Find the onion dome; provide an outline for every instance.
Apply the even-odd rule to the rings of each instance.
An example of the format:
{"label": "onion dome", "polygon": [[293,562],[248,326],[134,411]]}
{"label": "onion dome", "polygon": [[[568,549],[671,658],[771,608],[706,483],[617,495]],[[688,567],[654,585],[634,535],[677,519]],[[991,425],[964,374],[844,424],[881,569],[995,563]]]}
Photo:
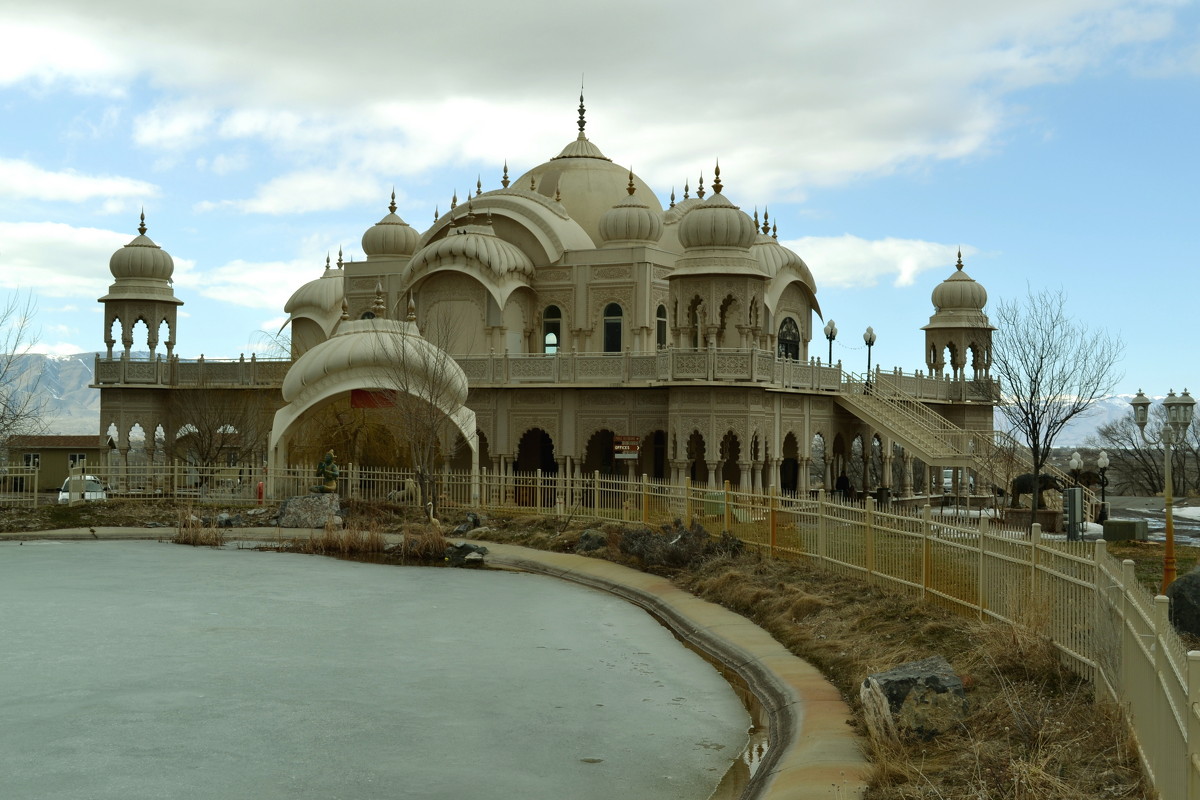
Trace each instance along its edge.
{"label": "onion dome", "polygon": [[656,243],[662,234],[663,226],[661,215],[637,200],[632,168],[629,172],[629,181],[626,189],[628,196],[625,200],[615,205],[600,218],[599,233],[606,246],[613,246],[628,243]]}
{"label": "onion dome", "polygon": [[723,195],[718,166],[716,173],[713,196],[687,213],[680,223],[679,237],[681,245],[686,249],[709,248],[749,248],[756,240],[757,228],[749,217]]}
{"label": "onion dome", "polygon": [[[618,196],[626,187],[629,171],[611,162],[584,134],[585,120],[582,94],[580,100],[577,138],[566,146],[556,157],[535,167],[512,183],[520,190],[526,189],[556,201],[571,219],[585,231],[595,244],[604,241],[599,229],[601,218],[610,210],[612,198]],[[661,205],[648,185],[634,174],[633,180],[639,196],[643,198],[651,211],[661,213]]]}
{"label": "onion dome", "polygon": [[403,279],[406,283],[418,274],[450,265],[480,268],[491,275],[492,279],[501,280],[511,277],[532,278],[534,274],[534,266],[531,260],[520,248],[496,236],[492,230],[490,213],[484,226],[475,224],[473,211],[466,216],[466,226],[452,231],[448,235],[429,244],[414,255],[407,268]]}
{"label": "onion dome", "polygon": [[111,256],[109,268],[112,275],[119,283],[128,280],[139,280],[171,282],[174,266],[172,257],[146,236],[145,213],[140,215],[139,235]]}
{"label": "onion dome", "polygon": [[361,242],[364,251],[369,259],[379,257],[403,257],[411,255],[416,249],[420,237],[417,231],[396,214],[395,192],[393,190],[388,214],[363,234]]}
{"label": "onion dome", "polygon": [[987,293],[983,286],[970,277],[963,269],[962,255],[959,250],[955,272],[933,290],[931,300],[937,311],[981,311],[987,302]]}

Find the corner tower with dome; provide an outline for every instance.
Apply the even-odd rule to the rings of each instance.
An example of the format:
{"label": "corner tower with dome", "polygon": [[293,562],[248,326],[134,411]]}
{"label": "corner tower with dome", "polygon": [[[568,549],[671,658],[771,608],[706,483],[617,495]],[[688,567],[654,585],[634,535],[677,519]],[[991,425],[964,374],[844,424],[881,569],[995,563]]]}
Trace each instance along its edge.
{"label": "corner tower with dome", "polygon": [[[394,191],[386,215],[361,236],[365,260],[330,260],[288,300],[291,358],[273,371],[257,363],[256,376],[270,374],[274,425],[264,447],[273,466],[298,459],[298,443],[329,434],[309,422],[369,418],[372,392],[379,390],[377,340],[394,340],[413,352],[446,354],[462,378],[463,396],[443,409],[453,423],[441,445],[446,468],[553,477],[599,474],[643,475],[658,480],[798,492],[829,486],[845,470],[861,492],[887,487],[893,496],[912,495],[944,467],[975,468],[961,451],[932,444],[920,415],[897,413],[905,403],[918,403],[949,425],[988,430],[996,389],[988,374],[991,332],[982,310],[987,294],[960,268],[934,292],[935,312],[927,327],[926,372],[878,371],[869,384],[808,353],[822,311],[812,273],[800,255],[781,245],[766,213],[750,217],[733,199],[738,182],[715,165],[709,193],[702,179],[666,206],[630,166],[618,165],[588,138],[581,96],[576,135],[551,159],[512,179],[504,165],[498,187],[458,197],[422,231],[398,215]],[[362,422],[371,435],[340,431],[339,458],[365,466],[381,466],[403,448],[386,446],[393,432],[382,419]],[[185,393],[188,364],[161,379]],[[616,445],[637,439],[636,458],[616,458]],[[97,378],[105,392],[119,388]],[[245,360],[230,369],[251,371]]]}

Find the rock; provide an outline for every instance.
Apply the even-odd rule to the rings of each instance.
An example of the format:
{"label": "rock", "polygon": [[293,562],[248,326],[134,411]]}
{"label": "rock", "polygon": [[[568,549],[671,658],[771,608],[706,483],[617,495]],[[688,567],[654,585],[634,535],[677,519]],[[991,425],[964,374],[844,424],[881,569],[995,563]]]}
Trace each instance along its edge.
{"label": "rock", "polygon": [[575,547],[575,552],[589,552],[608,547],[608,536],[601,531],[594,529],[586,529],[581,534],[578,542]]}
{"label": "rock", "polygon": [[472,529],[480,528],[481,521],[479,515],[474,512],[468,512],[466,515],[467,525],[468,523]]}
{"label": "rock", "polygon": [[967,714],[968,704],[962,682],[944,657],[935,657],[905,664],[888,671],[869,675],[860,689],[860,697],[868,727],[874,737],[881,739],[897,739],[899,732],[909,732],[927,740],[959,723]]}
{"label": "rock", "polygon": [[452,532],[452,535],[461,536],[468,534],[473,529],[470,524],[464,522],[455,527]]}
{"label": "rock", "polygon": [[279,512],[279,528],[324,528],[326,524],[340,519],[336,516],[340,506],[339,497],[336,493],[316,493],[288,498],[282,503]]}
{"label": "rock", "polygon": [[449,545],[446,550],[446,560],[449,565],[454,567],[475,566],[482,566],[484,562],[484,555],[488,554],[488,549],[483,546],[461,541]]}
{"label": "rock", "polygon": [[1200,566],[1177,578],[1167,589],[1166,594],[1170,601],[1170,620],[1178,632],[1200,637]]}
{"label": "rock", "polygon": [[260,507],[253,508],[246,511],[247,516],[257,516],[266,513],[269,509],[265,507],[260,506]]}

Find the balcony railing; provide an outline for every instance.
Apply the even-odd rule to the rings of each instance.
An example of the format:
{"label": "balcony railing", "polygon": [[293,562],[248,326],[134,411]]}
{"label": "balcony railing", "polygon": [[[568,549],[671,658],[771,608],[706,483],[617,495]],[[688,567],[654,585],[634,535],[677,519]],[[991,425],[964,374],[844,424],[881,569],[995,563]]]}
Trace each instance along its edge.
{"label": "balcony railing", "polygon": [[109,359],[98,355],[95,362],[94,383],[100,387],[131,385],[222,388],[220,387],[281,387],[285,374],[293,362],[289,359],[261,359],[252,354],[249,358],[243,356],[238,359],[206,359],[202,356],[194,360],[186,360],[176,356],[169,358],[160,355],[152,359],[146,358],[140,359],[123,356]]}

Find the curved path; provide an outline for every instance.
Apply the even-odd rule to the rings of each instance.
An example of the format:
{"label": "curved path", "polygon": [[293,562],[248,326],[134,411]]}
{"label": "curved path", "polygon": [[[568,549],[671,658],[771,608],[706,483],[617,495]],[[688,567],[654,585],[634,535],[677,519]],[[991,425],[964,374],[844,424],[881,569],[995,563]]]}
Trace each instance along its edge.
{"label": "curved path", "polygon": [[[727,667],[746,684],[759,703],[769,728],[770,747],[742,797],[766,800],[817,798],[848,800],[862,795],[868,768],[860,739],[852,733],[850,711],[837,690],[814,667],[789,652],[766,632],[740,615],[690,594],[663,578],[599,559],[576,555],[549,552],[493,542],[478,542],[489,549],[489,565],[550,575],[614,593],[646,609],[673,630],[678,637]],[[159,539],[173,536],[174,528],[99,528],[0,534],[0,540]],[[283,532],[276,529],[253,528],[227,530],[227,540],[270,541]],[[283,535],[308,536],[310,531],[296,528]]]}

